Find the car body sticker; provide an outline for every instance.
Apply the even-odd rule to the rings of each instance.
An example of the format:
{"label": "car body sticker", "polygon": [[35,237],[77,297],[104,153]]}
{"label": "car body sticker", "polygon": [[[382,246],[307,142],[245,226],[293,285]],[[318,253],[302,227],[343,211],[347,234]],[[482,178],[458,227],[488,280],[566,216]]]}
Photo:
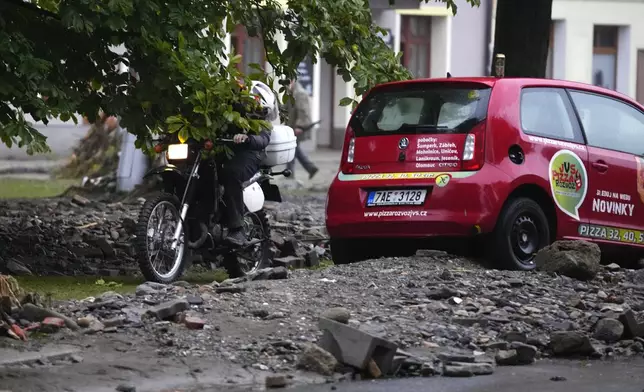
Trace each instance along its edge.
{"label": "car body sticker", "polygon": [[452,179],[457,178],[467,178],[477,173],[474,171],[465,171],[461,172],[418,172],[396,173],[378,173],[352,174],[338,173],[338,179],[341,181],[355,181],[378,180],[386,180],[407,179],[411,180],[418,179],[435,179],[442,176],[447,176]]}
{"label": "car body sticker", "polygon": [[578,228],[578,232],[579,236],[594,239],[604,240],[630,244],[643,245],[644,243],[644,232],[639,230],[635,230],[609,226],[599,225],[581,224]]}
{"label": "car body sticker", "polygon": [[558,208],[566,214],[580,221],[579,208],[583,203],[586,196],[588,185],[588,176],[583,162],[579,156],[570,150],[561,150],[554,154],[550,161],[548,171],[551,190],[554,201]]}

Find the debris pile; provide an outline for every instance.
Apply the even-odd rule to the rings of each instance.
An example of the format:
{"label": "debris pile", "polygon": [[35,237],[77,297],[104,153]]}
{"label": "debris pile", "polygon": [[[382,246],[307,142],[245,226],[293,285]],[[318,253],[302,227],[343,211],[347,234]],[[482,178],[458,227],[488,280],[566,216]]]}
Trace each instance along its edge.
{"label": "debris pile", "polygon": [[[136,220],[144,198],[136,198],[117,202],[109,195],[96,198],[74,194],[66,197],[36,200],[14,200],[0,201],[0,270],[14,275],[40,274],[90,275],[110,276],[129,275],[137,272],[133,247]],[[276,259],[274,266],[293,267],[315,267],[325,258],[331,257],[324,247],[324,228],[318,225],[322,218],[308,207],[300,206],[293,203],[286,202],[266,205],[271,225],[271,238],[274,242]]]}
{"label": "debris pile", "polygon": [[[493,373],[498,366],[527,366],[542,358],[557,357],[610,358],[644,356],[644,270],[634,271],[613,266],[600,266],[594,279],[581,280],[550,272],[525,273],[484,269],[470,261],[440,252],[423,252],[411,258],[382,258],[357,264],[288,271],[284,266],[263,270],[244,278],[203,285],[180,282],[168,285],[147,282],[138,286],[133,294],[120,294],[109,291],[95,297],[44,306],[35,298],[8,314],[23,331],[36,330],[67,341],[98,338],[129,342],[138,347],[147,347],[164,357],[195,357],[212,358],[274,374],[265,380],[266,385],[276,388],[290,385],[296,368],[314,372],[331,381],[394,377],[470,377]],[[583,245],[576,244],[571,262],[586,257]],[[556,244],[563,252],[570,252],[570,244]]]}
{"label": "debris pile", "polygon": [[97,122],[91,125],[86,135],[80,140],[67,164],[54,173],[59,178],[83,178],[86,185],[98,186],[107,190],[115,190],[115,180],[121,146],[122,134],[116,122],[100,117]]}

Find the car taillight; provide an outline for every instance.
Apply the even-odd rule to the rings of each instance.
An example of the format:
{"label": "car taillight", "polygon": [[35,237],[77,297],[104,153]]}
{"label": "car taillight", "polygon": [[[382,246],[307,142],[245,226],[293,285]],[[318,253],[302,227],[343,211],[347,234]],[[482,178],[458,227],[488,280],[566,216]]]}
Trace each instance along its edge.
{"label": "car taillight", "polygon": [[462,170],[479,170],[483,166],[485,158],[484,154],[485,152],[485,120],[472,129],[466,136],[462,157]]}
{"label": "car taillight", "polygon": [[352,173],[354,168],[353,166],[355,149],[355,135],[351,127],[348,127],[346,132],[341,163],[340,169],[342,173]]}

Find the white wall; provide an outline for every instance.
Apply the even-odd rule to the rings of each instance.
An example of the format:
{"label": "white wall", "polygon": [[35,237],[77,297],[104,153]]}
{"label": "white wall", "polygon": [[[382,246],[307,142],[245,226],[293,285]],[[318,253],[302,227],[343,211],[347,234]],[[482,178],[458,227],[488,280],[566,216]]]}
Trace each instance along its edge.
{"label": "white wall", "polygon": [[483,1],[480,7],[472,7],[463,0],[457,0],[458,12],[454,17],[450,17],[451,21],[451,61],[448,71],[455,77],[484,76],[489,72],[486,60],[490,54],[488,28],[488,8],[487,1]]}
{"label": "white wall", "polygon": [[445,77],[447,72],[451,71],[450,66],[451,62],[452,34],[451,26],[452,24],[452,18],[449,16],[433,16],[431,19],[431,32],[430,61],[430,77],[435,78]]}
{"label": "white wall", "polygon": [[[617,90],[630,96],[635,96],[636,88],[636,57],[638,48],[644,48],[644,0],[616,0],[612,1],[590,0],[555,0],[553,4],[552,20],[565,20],[564,48],[566,60],[564,66],[563,76],[555,63],[555,75],[561,76],[565,79],[592,84],[593,25],[610,25],[628,27],[620,29],[618,50],[617,83]],[[556,34],[555,47],[559,45]]]}
{"label": "white wall", "polygon": [[565,79],[566,61],[566,21],[554,20],[553,35],[553,50],[552,48],[553,57],[552,61],[553,67],[553,72],[552,77],[555,79]]}

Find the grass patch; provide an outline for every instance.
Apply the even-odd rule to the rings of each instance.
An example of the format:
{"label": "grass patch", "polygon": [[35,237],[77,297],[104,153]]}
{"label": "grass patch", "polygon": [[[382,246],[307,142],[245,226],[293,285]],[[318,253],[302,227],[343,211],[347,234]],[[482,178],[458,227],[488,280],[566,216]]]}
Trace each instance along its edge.
{"label": "grass patch", "polygon": [[[134,277],[105,277],[85,276],[79,277],[57,276],[17,276],[16,279],[24,292],[35,292],[46,296],[50,296],[54,299],[82,299],[91,296],[95,296],[107,291],[114,291],[123,294],[133,293],[137,285],[141,283],[141,280]],[[103,280],[103,284],[99,283]]]}
{"label": "grass patch", "polygon": [[319,261],[319,265],[314,267],[312,267],[309,269],[316,270],[320,270],[328,268],[334,265],[333,261],[330,259],[325,259],[320,259]]}
{"label": "grass patch", "polygon": [[[133,293],[138,285],[144,282],[143,277],[129,276],[108,277],[86,276],[75,277],[63,276],[54,276],[50,277],[36,276],[15,276],[23,292],[35,292],[45,296],[51,296],[51,298],[56,300],[83,299],[92,296],[97,296],[107,291],[113,291],[122,294],[129,294]],[[221,282],[229,277],[223,270],[214,270],[216,271],[194,272],[190,272],[185,275],[184,280],[194,284],[208,284],[215,281]]]}
{"label": "grass patch", "polygon": [[[333,260],[324,258],[319,260],[319,265],[312,267],[308,267],[304,269],[313,270],[322,270],[330,267],[334,265]],[[288,267],[288,269],[292,271],[299,269],[297,268],[296,268],[292,266]]]}
{"label": "grass patch", "polygon": [[80,185],[80,180],[76,179],[60,179],[44,180],[15,178],[0,178],[0,199],[36,198],[41,198],[54,197],[60,195],[71,186]]}

